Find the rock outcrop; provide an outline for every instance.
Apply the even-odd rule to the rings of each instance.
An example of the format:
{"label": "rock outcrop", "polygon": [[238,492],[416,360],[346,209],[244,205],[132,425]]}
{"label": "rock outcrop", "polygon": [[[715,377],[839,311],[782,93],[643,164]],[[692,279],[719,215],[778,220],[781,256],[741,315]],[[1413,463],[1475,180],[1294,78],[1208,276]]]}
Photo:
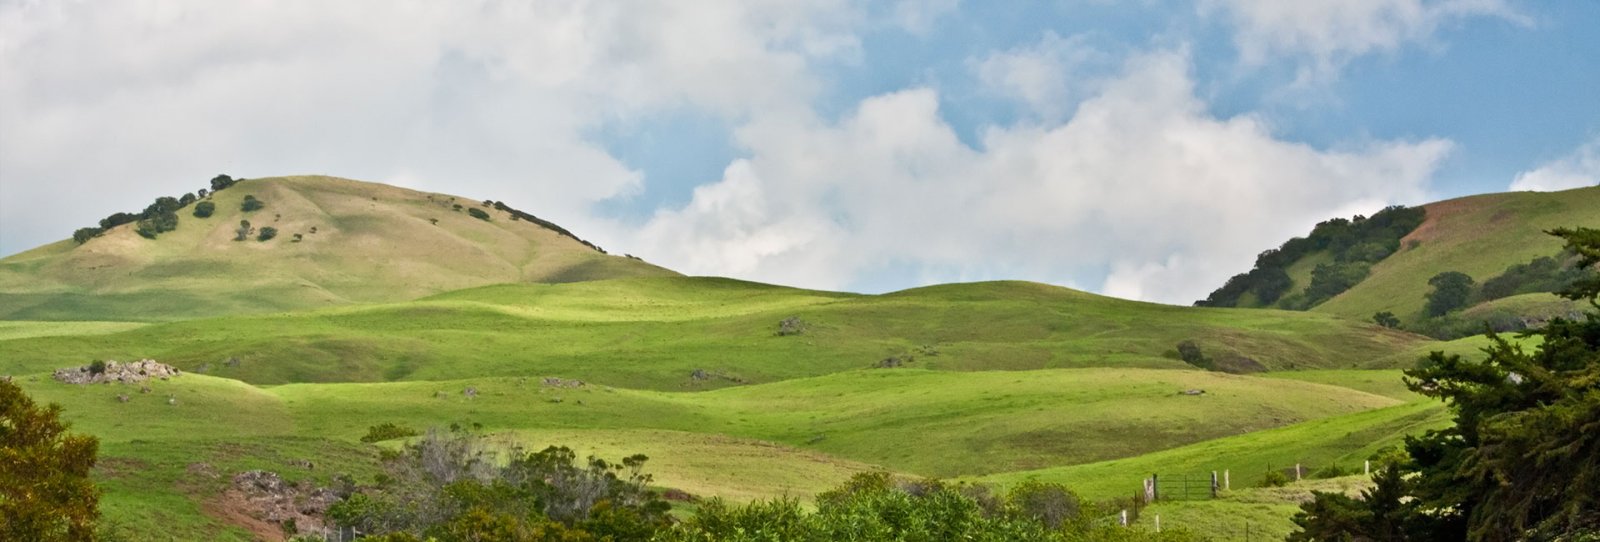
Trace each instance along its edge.
{"label": "rock outcrop", "polygon": [[114,382],[121,383],[133,383],[142,382],[153,378],[164,380],[180,375],[181,371],[168,365],[147,359],[125,363],[114,361],[107,361],[80,367],[57,369],[52,376],[57,380],[65,383],[82,385]]}

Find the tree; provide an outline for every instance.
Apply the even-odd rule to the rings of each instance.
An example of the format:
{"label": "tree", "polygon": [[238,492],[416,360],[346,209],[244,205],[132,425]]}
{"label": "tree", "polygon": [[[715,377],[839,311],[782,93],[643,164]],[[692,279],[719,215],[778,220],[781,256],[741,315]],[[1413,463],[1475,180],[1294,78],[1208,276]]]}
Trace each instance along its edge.
{"label": "tree", "polygon": [[1383,327],[1392,329],[1400,327],[1401,322],[1397,316],[1392,312],[1388,311],[1381,311],[1373,315],[1372,319],[1374,323]]}
{"label": "tree", "polygon": [[252,212],[264,208],[264,202],[255,198],[253,195],[245,195],[241,204],[241,210],[247,212]]}
{"label": "tree", "polygon": [[1465,306],[1472,293],[1474,282],[1472,278],[1466,274],[1454,271],[1447,271],[1434,276],[1427,282],[1434,289],[1424,296],[1427,298],[1426,311],[1431,316],[1440,316]]}
{"label": "tree", "polygon": [[179,206],[186,206],[194,202],[198,199],[194,193],[186,193],[178,199]]}
{"label": "tree", "polygon": [[40,408],[14,382],[0,379],[0,540],[92,540],[98,514],[99,493],[89,476],[96,461],[98,442],[93,436],[66,434],[68,426],[59,420],[60,406],[54,404]]}
{"label": "tree", "polygon": [[252,230],[251,223],[247,220],[241,220],[239,226],[236,230],[236,234],[235,241],[242,241],[248,238]]}
{"label": "tree", "polygon": [[257,238],[259,241],[267,241],[273,238],[277,235],[278,231],[275,227],[268,226],[260,228]]}
{"label": "tree", "polygon": [[238,182],[226,174],[220,174],[210,180],[211,191],[214,192],[220,191],[229,187]]}
{"label": "tree", "polygon": [[195,205],[193,212],[193,216],[200,218],[208,218],[214,213],[215,207],[215,203],[210,201],[201,201]]}
{"label": "tree", "polygon": [[73,235],[74,241],[80,245],[85,243],[89,240],[102,234],[103,230],[99,228],[91,227],[76,229]]}
{"label": "tree", "polygon": [[[1555,318],[1542,329],[1523,332],[1521,336],[1542,338],[1532,353],[1490,331],[1485,361],[1471,361],[1437,351],[1405,375],[1410,390],[1445,402],[1453,415],[1453,426],[1406,440],[1406,460],[1397,466],[1406,482],[1385,490],[1402,494],[1404,498],[1370,495],[1366,498],[1384,500],[1368,508],[1387,511],[1384,520],[1398,526],[1394,540],[1483,541],[1600,539],[1600,312],[1590,312],[1580,321]],[[1351,504],[1319,496],[1297,521],[1306,531],[1306,539],[1378,539],[1358,523],[1333,520],[1350,515]],[[1551,230],[1566,242],[1567,249],[1578,255],[1580,267],[1591,268],[1600,262],[1600,229]],[[1600,277],[1590,276],[1559,294],[1570,299],[1585,300],[1600,310]]]}
{"label": "tree", "polygon": [[490,220],[490,215],[486,212],[481,209],[477,208],[468,208],[467,211],[469,215],[475,218],[486,221]]}

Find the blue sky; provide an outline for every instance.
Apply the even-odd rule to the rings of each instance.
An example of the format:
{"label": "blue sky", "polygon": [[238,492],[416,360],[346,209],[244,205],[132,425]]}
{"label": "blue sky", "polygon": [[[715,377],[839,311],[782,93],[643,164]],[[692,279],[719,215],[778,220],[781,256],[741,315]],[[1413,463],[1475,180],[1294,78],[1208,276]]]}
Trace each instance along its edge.
{"label": "blue sky", "polygon": [[[557,221],[605,246],[684,271],[822,288],[878,292],[938,282],[1013,278],[1048,282],[1129,298],[1186,304],[1250,265],[1254,255],[1328,217],[1483,192],[1588,186],[1600,177],[1600,3],[1479,0],[1270,0],[997,2],[616,2],[471,0],[457,3],[291,2],[221,8],[194,0],[145,4],[0,2],[0,255],[51,242],[114,211],[135,209],[156,196],[192,190],[219,171],[241,176],[322,173],[509,202]],[[29,202],[64,191],[80,195],[71,209],[43,208]]]}

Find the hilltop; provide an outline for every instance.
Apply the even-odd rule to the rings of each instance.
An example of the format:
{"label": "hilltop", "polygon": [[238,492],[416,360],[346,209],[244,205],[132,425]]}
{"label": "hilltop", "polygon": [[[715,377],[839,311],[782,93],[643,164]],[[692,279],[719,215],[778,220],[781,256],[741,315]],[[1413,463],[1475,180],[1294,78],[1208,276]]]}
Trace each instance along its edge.
{"label": "hilltop", "polygon": [[[175,210],[176,227],[147,239],[135,223],[119,224],[80,244],[71,238],[0,259],[0,319],[158,321],[218,315],[273,312],[347,304],[403,301],[452,290],[499,283],[552,283],[639,276],[668,276],[676,273],[632,258],[608,255],[558,226],[486,201],[324,176],[299,176],[243,180]],[[194,209],[207,202],[214,210],[210,217],[195,216]],[[261,203],[260,210],[243,211],[247,198]],[[251,223],[244,235],[238,234],[244,219]],[[268,227],[277,234],[262,240]]]}
{"label": "hilltop", "polygon": [[[1459,309],[1458,320],[1502,320],[1537,321],[1574,312],[1577,306],[1548,293],[1550,280],[1538,277],[1499,280],[1508,296],[1487,295],[1480,290],[1484,283],[1501,276],[1514,266],[1526,266],[1544,257],[1555,263],[1545,274],[1565,272],[1560,240],[1544,232],[1561,227],[1600,227],[1600,186],[1556,192],[1515,192],[1478,195],[1436,202],[1396,213],[1416,217],[1376,232],[1361,232],[1364,223],[1370,231],[1373,219],[1336,219],[1322,224],[1309,238],[1298,238],[1263,255],[1249,275],[1241,275],[1197,305],[1292,308],[1369,321],[1379,312],[1391,312],[1406,328],[1435,330],[1440,326],[1426,310],[1430,279],[1442,273],[1458,272],[1472,278],[1473,293]],[[1264,303],[1260,292],[1271,292],[1272,300]],[[1481,332],[1481,324],[1461,324]],[[1356,231],[1354,242],[1345,230]]]}

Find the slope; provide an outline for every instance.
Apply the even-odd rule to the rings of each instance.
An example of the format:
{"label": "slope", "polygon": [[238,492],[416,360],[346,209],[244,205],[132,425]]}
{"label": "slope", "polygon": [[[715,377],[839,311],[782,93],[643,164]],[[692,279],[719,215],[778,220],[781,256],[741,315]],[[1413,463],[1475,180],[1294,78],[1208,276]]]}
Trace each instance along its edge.
{"label": "slope", "polygon": [[[1512,265],[1524,263],[1538,257],[1555,255],[1562,247],[1561,241],[1543,231],[1563,227],[1600,227],[1600,186],[1557,192],[1517,192],[1472,196],[1427,204],[1425,222],[1402,240],[1402,250],[1375,264],[1369,278],[1311,310],[1365,320],[1380,311],[1391,311],[1407,322],[1421,315],[1430,278],[1445,271],[1459,271],[1472,277],[1478,282],[1496,276]],[[1558,304],[1559,297],[1542,295],[1545,300]]]}
{"label": "slope", "polygon": [[[66,240],[0,259],[0,319],[158,321],[228,314],[272,312],[353,303],[394,302],[467,287],[510,282],[564,282],[634,276],[661,276],[675,273],[631,258],[604,255],[573,237],[470,199],[329,177],[305,176],[245,180],[209,196],[217,211],[207,219],[192,216],[193,205],[180,209],[177,229],[148,240],[134,232],[134,224],[121,225],[81,245]],[[269,226],[281,233],[269,240],[234,240],[241,220],[249,220],[257,233]],[[263,209],[247,212],[240,209],[246,195],[266,203]],[[471,217],[470,211],[483,211],[488,220]]]}
{"label": "slope", "polygon": [[[1100,367],[1191,368],[1177,358],[1176,344],[1194,340],[1207,356],[1249,358],[1265,369],[1351,368],[1434,344],[1423,337],[1321,314],[1183,307],[1133,302],[1034,283],[1008,282],[945,285],[874,296],[810,291],[716,278],[667,277],[545,285],[500,285],[455,292],[407,303],[342,307],[275,315],[237,316],[156,324],[118,333],[70,337],[36,337],[6,341],[0,373],[22,374],[81,364],[83,360],[152,358],[184,368],[261,384],[347,381],[440,380],[494,376],[561,376],[632,388],[667,390],[702,389],[814,376],[881,365],[959,371]],[[808,324],[802,335],[778,336],[778,321],[795,315]]]}

